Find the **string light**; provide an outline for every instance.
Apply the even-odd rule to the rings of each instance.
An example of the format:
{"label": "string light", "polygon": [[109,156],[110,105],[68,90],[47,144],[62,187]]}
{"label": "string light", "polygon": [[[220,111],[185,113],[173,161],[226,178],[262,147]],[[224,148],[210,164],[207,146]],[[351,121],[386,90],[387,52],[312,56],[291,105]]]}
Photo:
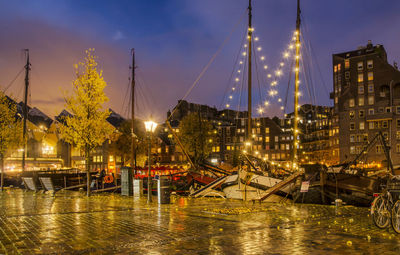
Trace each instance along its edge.
{"label": "string light", "polygon": [[260,57],[261,60],[265,60],[265,57],[263,56]]}
{"label": "string light", "polygon": [[267,67],[269,66],[265,65],[263,67],[265,70],[269,68]]}
{"label": "string light", "polygon": [[235,81],[238,82],[239,82],[239,78],[235,78]]}
{"label": "string light", "polygon": [[260,50],[263,48],[259,47],[257,49],[258,51],[262,51]]}

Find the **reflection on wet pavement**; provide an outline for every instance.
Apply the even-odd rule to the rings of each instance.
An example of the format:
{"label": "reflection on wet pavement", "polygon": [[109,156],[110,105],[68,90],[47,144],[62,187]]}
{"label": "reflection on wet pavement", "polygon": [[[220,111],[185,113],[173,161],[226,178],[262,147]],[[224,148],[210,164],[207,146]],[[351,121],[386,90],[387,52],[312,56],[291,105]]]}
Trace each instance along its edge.
{"label": "reflection on wet pavement", "polygon": [[368,208],[343,207],[338,211],[332,206],[289,204],[246,203],[215,198],[194,199],[178,197],[174,197],[170,205],[147,204],[146,200],[112,194],[95,195],[89,198],[78,192],[58,192],[55,197],[45,194],[27,192],[17,189],[9,189],[0,194],[0,253],[17,254],[47,254],[51,253],[82,254],[86,253],[101,254],[128,254],[312,254],[400,254],[400,235],[395,234],[391,229],[381,230],[376,228],[368,215]]}

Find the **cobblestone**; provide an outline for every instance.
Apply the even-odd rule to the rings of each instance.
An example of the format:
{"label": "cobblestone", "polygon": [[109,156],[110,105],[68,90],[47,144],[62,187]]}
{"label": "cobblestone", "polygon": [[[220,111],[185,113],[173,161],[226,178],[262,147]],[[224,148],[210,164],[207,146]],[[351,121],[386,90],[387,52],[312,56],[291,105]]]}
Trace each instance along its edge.
{"label": "cobblestone", "polygon": [[291,204],[246,203],[216,198],[205,198],[197,199],[174,197],[169,205],[147,204],[145,198],[122,197],[118,194],[101,194],[86,198],[83,193],[69,191],[60,192],[53,196],[46,194],[27,192],[17,189],[9,189],[0,193],[0,254],[225,254],[400,254],[400,235],[395,234],[390,228],[383,230],[376,228],[371,221],[368,208],[360,208],[345,206],[336,211],[334,206]]}

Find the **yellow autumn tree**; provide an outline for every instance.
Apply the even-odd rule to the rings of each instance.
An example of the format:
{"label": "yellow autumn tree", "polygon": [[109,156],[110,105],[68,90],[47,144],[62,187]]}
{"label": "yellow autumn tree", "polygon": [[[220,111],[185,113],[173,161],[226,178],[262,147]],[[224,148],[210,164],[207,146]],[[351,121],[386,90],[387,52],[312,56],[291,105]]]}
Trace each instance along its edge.
{"label": "yellow autumn tree", "polygon": [[60,127],[60,133],[63,139],[67,142],[73,144],[79,148],[84,149],[85,153],[85,160],[87,175],[87,195],[90,196],[90,154],[91,150],[100,145],[111,135],[112,129],[106,120],[110,113],[109,111],[103,109],[103,105],[108,99],[104,92],[106,85],[101,71],[96,70],[98,65],[96,61],[97,57],[94,54],[94,49],[90,49],[86,51],[86,56],[83,62],[79,62],[75,67],[76,78],[73,82],[73,94],[65,96],[66,106],[72,115],[64,117],[64,123]]}
{"label": "yellow autumn tree", "polygon": [[6,97],[3,92],[0,91],[0,154],[1,176],[1,190],[3,190],[4,182],[4,160],[6,156],[10,151],[18,146],[23,141],[21,136],[22,132],[22,128],[21,123],[16,117],[17,110],[16,105],[11,99]]}

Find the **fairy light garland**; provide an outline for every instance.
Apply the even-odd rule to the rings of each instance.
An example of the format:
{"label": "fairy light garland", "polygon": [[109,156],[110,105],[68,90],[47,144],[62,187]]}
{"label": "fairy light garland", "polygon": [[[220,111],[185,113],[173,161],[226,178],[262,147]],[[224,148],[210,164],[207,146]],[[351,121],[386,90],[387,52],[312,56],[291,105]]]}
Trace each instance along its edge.
{"label": "fairy light garland", "polygon": [[[296,55],[295,52],[296,48],[301,46],[296,44],[295,45],[296,37],[296,32],[293,33],[292,41],[285,50],[282,54],[282,58],[277,67],[274,71],[270,71],[269,67],[266,63],[266,57],[262,53],[263,49],[260,45],[256,45],[256,43],[259,44],[260,40],[258,36],[254,36],[253,41],[255,44],[254,48],[259,56],[256,61],[258,60],[261,65],[261,69],[266,73],[261,77],[264,77],[268,87],[267,92],[264,96],[263,103],[257,107],[257,111],[260,115],[264,113],[267,107],[271,105],[270,101],[277,98],[277,102],[278,102],[282,111],[284,110],[283,101],[281,97],[278,97],[278,92],[277,87],[280,80],[285,75],[283,69],[287,66],[289,66],[288,62],[290,61],[292,56],[295,60],[296,59],[300,58],[300,55]],[[240,75],[243,75],[245,66],[244,64],[247,58],[247,50],[248,45],[244,44],[242,48],[245,50],[241,53],[241,57],[238,62],[239,66],[235,73],[234,83],[230,90],[228,101],[225,105],[226,108],[230,108],[233,104],[232,103],[235,98],[234,94],[239,88],[241,79]],[[295,67],[294,72],[300,72]],[[254,28],[249,28],[252,29],[253,34],[254,32]],[[297,95],[301,96],[300,91]]]}

